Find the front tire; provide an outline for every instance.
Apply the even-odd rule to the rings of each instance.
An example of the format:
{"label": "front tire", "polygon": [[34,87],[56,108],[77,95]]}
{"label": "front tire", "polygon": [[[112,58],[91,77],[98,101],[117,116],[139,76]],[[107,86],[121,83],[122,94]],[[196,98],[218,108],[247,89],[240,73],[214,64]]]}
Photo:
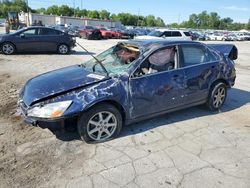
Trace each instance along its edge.
{"label": "front tire", "polygon": [[69,47],[65,44],[60,44],[58,47],[58,53],[61,54],[68,54],[69,52]]}
{"label": "front tire", "polygon": [[95,106],[81,115],[78,121],[78,132],[82,140],[83,140],[88,143],[98,143],[107,141],[112,139],[118,136],[121,130],[122,126],[122,117],[118,109],[116,108],[112,105],[105,103],[104,103],[96,106]]}
{"label": "front tire", "polygon": [[7,43],[3,43],[1,47],[1,51],[6,55],[10,55],[14,54],[16,50],[14,49],[16,49],[15,46],[11,43],[5,42]]}
{"label": "front tire", "polygon": [[214,111],[219,110],[224,103],[226,99],[227,95],[227,88],[225,84],[221,82],[217,84],[211,88],[209,95],[209,97],[206,104],[208,108],[212,111]]}

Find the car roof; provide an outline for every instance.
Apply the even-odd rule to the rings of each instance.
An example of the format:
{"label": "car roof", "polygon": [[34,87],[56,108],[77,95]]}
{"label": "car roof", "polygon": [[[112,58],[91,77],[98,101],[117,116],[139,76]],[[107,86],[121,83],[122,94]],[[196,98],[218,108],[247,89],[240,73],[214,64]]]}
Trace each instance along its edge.
{"label": "car roof", "polygon": [[184,32],[188,32],[188,30],[184,30],[172,29],[155,29],[155,31],[159,31],[163,32],[167,31],[171,31]]}
{"label": "car roof", "polygon": [[[43,28],[54,29],[54,28],[42,26],[30,26],[25,28],[26,29],[32,29],[35,28],[33,29],[38,28]],[[56,26],[58,26],[57,24]]]}
{"label": "car roof", "polygon": [[139,40],[130,40],[125,42],[121,42],[119,43],[123,43],[131,45],[137,46],[142,49],[144,50],[148,50],[154,46],[154,48],[161,47],[169,45],[186,44],[201,44],[200,42],[192,41],[186,41],[180,40],[172,41],[159,39],[158,41],[158,39],[148,40],[141,40],[137,39]]}

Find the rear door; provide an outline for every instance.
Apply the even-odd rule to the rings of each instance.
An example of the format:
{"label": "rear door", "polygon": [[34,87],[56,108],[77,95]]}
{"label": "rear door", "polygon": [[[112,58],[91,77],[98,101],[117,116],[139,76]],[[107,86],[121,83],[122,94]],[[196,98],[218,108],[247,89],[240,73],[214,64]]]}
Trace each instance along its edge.
{"label": "rear door", "polygon": [[185,73],[185,88],[184,90],[185,104],[193,103],[202,101],[206,101],[209,91],[210,84],[219,76],[220,71],[218,55],[217,57],[204,46],[200,44],[182,44],[180,50],[181,58],[181,65]]}
{"label": "rear door", "polygon": [[40,43],[41,44],[40,49],[43,51],[55,51],[57,50],[57,46],[60,42],[60,34],[61,32],[54,29],[46,28],[39,28],[38,34]]}

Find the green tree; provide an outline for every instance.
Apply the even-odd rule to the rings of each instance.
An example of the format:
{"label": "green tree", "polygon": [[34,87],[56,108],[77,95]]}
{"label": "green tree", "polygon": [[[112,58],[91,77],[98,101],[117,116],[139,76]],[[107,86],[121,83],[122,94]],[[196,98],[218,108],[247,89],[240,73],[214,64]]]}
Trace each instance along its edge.
{"label": "green tree", "polygon": [[123,23],[121,24],[128,25],[135,25],[133,26],[137,25],[138,17],[134,15],[132,15],[128,13],[119,13],[117,16],[117,20],[119,20]]}
{"label": "green tree", "polygon": [[159,17],[157,17],[155,22],[157,27],[164,27],[165,25],[164,21]]}
{"label": "green tree", "polygon": [[106,10],[101,10],[99,13],[100,19],[106,19],[106,20],[110,19],[110,12],[109,12]]}
{"label": "green tree", "polygon": [[156,21],[154,16],[153,15],[150,15],[146,16],[146,22],[147,26],[152,26],[150,27],[156,26]]}
{"label": "green tree", "polygon": [[178,23],[172,23],[168,25],[168,26],[172,28],[176,28],[180,27]]}
{"label": "green tree", "polygon": [[100,17],[99,12],[95,10],[91,11],[88,11],[88,15],[86,15],[90,18],[92,18],[99,19]]}
{"label": "green tree", "polygon": [[53,6],[48,7],[46,13],[48,14],[59,15],[59,7],[57,5],[53,5]]}
{"label": "green tree", "polygon": [[36,9],[36,13],[41,13],[39,14],[46,13],[46,9],[44,8],[38,8],[40,9]]}
{"label": "green tree", "polygon": [[6,17],[8,12],[8,11],[12,11],[19,12],[24,11],[24,12],[28,10],[33,12],[33,10],[29,7],[27,6],[26,1],[20,0],[11,0],[13,1],[7,0],[2,0],[4,1],[0,1],[0,17]]}
{"label": "green tree", "polygon": [[209,16],[209,21],[208,28],[212,29],[217,28],[219,28],[220,22],[220,16],[215,12],[211,12]]}
{"label": "green tree", "polygon": [[69,7],[70,6],[65,5],[61,5],[63,6],[58,7],[58,15],[67,16],[73,16],[74,14],[74,9]]}
{"label": "green tree", "polygon": [[248,30],[250,30],[250,20],[249,18],[247,25],[246,23],[246,27],[244,27]]}
{"label": "green tree", "polygon": [[198,19],[198,23],[199,27],[200,28],[204,29],[208,27],[209,18],[209,14],[208,16],[207,11],[205,11],[201,12],[201,13],[197,15]]}
{"label": "green tree", "polygon": [[118,21],[119,19],[117,15],[115,14],[111,14],[110,19],[112,19],[114,21]]}

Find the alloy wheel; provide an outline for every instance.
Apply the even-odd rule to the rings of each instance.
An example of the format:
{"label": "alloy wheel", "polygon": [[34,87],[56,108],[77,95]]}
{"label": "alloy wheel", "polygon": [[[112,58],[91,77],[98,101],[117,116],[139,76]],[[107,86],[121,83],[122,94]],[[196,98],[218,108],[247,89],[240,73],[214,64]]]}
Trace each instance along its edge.
{"label": "alloy wheel", "polygon": [[66,54],[68,51],[68,47],[65,45],[60,45],[58,51],[59,49],[59,53],[64,54]]}
{"label": "alloy wheel", "polygon": [[220,89],[219,87],[215,93],[214,92],[213,100],[213,104],[215,108],[219,108],[224,102],[226,94],[226,91],[224,87],[220,87]]}
{"label": "alloy wheel", "polygon": [[10,54],[14,53],[14,49],[15,50],[13,45],[7,43],[2,46],[2,50],[4,54]]}
{"label": "alloy wheel", "polygon": [[110,112],[106,111],[96,113],[94,116],[92,116],[88,122],[87,127],[87,133],[90,138],[96,141],[106,140],[112,136],[116,130],[117,126],[117,120],[114,114]]}

